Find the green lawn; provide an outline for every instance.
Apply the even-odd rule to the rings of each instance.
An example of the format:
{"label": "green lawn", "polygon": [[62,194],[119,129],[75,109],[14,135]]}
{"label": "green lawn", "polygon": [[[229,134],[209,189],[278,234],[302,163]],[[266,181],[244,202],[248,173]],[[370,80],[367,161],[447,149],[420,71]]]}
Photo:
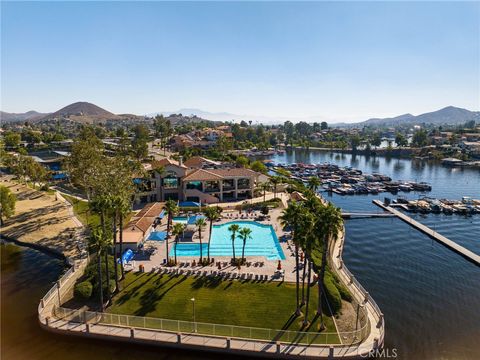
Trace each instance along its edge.
{"label": "green lawn", "polygon": [[72,197],[68,195],[62,194],[63,197],[72,204],[74,212],[78,219],[85,225],[91,225],[96,226],[100,224],[100,219],[98,215],[93,213],[89,211],[89,205],[87,201],[80,200],[76,198]]}
{"label": "green lawn", "polygon": [[[146,317],[181,320],[190,322],[193,318],[193,308],[191,298],[195,298],[196,322],[222,324],[269,329],[289,330],[291,332],[282,332],[259,330],[233,329],[227,326],[197,325],[197,331],[201,333],[254,338],[260,339],[292,341],[294,340],[306,343],[339,343],[335,327],[331,317],[324,317],[327,328],[321,335],[312,334],[318,331],[320,321],[314,316],[317,303],[317,287],[311,287],[310,326],[304,329],[302,327],[303,316],[297,318],[293,316],[295,308],[295,284],[260,282],[225,281],[203,277],[201,278],[140,273],[128,273],[123,283],[124,289],[115,297],[107,312],[114,314],[125,314]],[[147,321],[149,327],[156,327],[174,331],[191,331],[192,324],[184,323],[178,329],[178,323],[151,319]],[[106,321],[121,322],[126,320],[113,315]],[[311,332],[308,336],[292,333],[300,330]]]}
{"label": "green lawn", "polygon": [[[62,194],[65,199],[72,204],[74,212],[77,217],[84,225],[88,225],[97,226],[100,224],[100,216],[90,211],[89,210],[89,202],[81,200],[68,195]],[[123,223],[126,224],[131,220],[132,212],[124,217]]]}

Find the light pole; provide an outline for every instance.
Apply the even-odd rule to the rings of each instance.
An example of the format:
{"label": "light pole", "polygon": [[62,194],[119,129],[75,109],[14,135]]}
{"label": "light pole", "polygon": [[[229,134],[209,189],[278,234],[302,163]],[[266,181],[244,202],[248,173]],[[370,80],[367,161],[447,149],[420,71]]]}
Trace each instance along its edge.
{"label": "light pole", "polygon": [[190,300],[192,301],[193,311],[193,318],[194,328],[194,332],[197,332],[196,326],[195,315],[195,299],[193,296]]}

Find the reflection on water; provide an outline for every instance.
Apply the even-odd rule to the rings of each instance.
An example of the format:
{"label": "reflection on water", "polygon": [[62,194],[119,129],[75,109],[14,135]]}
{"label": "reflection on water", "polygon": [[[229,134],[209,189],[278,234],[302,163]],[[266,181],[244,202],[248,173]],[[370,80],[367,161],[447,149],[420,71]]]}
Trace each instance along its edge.
{"label": "reflection on water", "polygon": [[[346,221],[346,240],[344,254],[345,263],[375,299],[384,313],[386,321],[386,346],[391,349],[396,348],[399,359],[480,359],[480,268],[394,217],[372,219],[350,220]],[[398,180],[428,181],[433,188],[429,195],[441,198],[459,199],[463,196],[480,197],[480,171],[472,169],[455,169],[443,167],[434,162],[346,155],[339,157],[327,152],[312,151],[308,152],[290,152],[272,157],[273,161],[281,163],[313,163],[334,162],[341,166],[353,166],[367,173],[379,172]],[[480,255],[480,215],[467,217],[455,215],[431,214],[424,216],[413,214],[414,218]],[[380,209],[372,204],[372,199],[382,199],[391,194],[343,196],[324,193],[327,198],[342,208],[351,211],[376,212]],[[414,192],[406,194],[411,199],[421,195]]]}
{"label": "reflection on water", "polygon": [[[344,254],[346,264],[377,301],[386,317],[386,346],[397,349],[399,359],[480,359],[480,269],[466,260],[395,218],[347,220],[347,238]],[[109,359],[224,359],[210,354],[83,339],[51,334],[40,329],[35,315],[39,300],[63,271],[62,263],[36,251],[9,245],[1,245],[1,328],[1,360]],[[310,151],[302,151],[276,156],[273,160],[277,162],[305,162],[316,163],[334,161],[343,166],[355,166],[367,172],[379,171],[396,179],[427,181],[433,185],[432,197],[460,198],[465,195],[480,198],[479,182],[480,174],[478,170],[445,168],[430,162],[378,158]],[[480,253],[480,216],[469,217],[437,215],[432,214],[417,219],[473,251]],[[353,211],[379,211],[370,201],[383,195],[343,196],[333,194],[330,199],[340,207]],[[411,192],[410,197],[419,196]]]}
{"label": "reflection on water", "polygon": [[1,256],[1,333],[0,359],[5,360],[17,360],[21,359],[36,360],[71,360],[122,359],[126,360],[139,359],[151,360],[156,359],[179,359],[183,360],[204,359],[222,359],[218,355],[214,356],[208,353],[197,353],[165,348],[86,339],[53,334],[43,330],[39,327],[36,313],[39,300],[58,278],[64,269],[61,262],[35,250],[2,244],[0,248]]}

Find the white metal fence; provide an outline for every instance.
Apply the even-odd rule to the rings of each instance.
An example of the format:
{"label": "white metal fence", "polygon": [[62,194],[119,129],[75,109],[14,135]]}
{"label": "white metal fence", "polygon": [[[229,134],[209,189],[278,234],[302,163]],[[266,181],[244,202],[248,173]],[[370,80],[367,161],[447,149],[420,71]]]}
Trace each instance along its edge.
{"label": "white metal fence", "polygon": [[239,326],[167,319],[116,314],[95,312],[82,310],[75,310],[59,307],[55,307],[54,312],[55,317],[61,319],[71,322],[109,325],[132,328],[165,331],[174,333],[191,334],[222,337],[228,337],[234,339],[249,339],[254,340],[280,342],[284,343],[330,345],[352,345],[360,343],[368,334],[368,324],[366,320],[364,325],[356,331],[336,333],[337,332],[308,332]]}

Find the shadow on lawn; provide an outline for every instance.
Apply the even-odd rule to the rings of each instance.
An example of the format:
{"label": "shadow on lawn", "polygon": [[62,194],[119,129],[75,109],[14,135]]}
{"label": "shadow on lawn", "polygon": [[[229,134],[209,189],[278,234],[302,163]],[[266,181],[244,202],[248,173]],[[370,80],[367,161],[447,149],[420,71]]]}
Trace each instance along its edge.
{"label": "shadow on lawn", "polygon": [[163,282],[160,286],[156,287],[152,287],[145,290],[139,300],[140,308],[135,311],[134,315],[139,316],[145,316],[150,313],[154,311],[157,303],[159,301],[172,289],[187,279],[186,275],[181,277],[173,277],[167,281],[174,279],[178,279],[178,281],[172,284],[167,288],[162,291],[163,292],[158,293],[158,290],[167,284]]}
{"label": "shadow on lawn", "polygon": [[195,279],[191,286],[194,289],[199,289],[203,287],[210,288],[215,288],[219,286],[222,282],[221,278],[215,277],[201,277],[203,278],[199,278]]}

